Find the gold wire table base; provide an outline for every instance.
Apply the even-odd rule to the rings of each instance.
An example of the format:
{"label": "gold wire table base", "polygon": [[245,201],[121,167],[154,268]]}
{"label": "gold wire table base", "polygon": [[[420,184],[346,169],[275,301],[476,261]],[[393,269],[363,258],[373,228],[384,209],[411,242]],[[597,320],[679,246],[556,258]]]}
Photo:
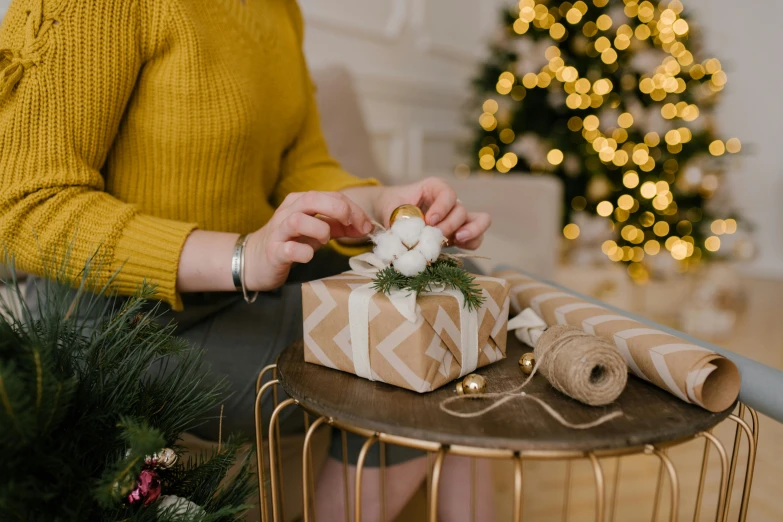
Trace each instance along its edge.
{"label": "gold wire table base", "polygon": [[[391,444],[427,452],[426,503],[426,519],[430,522],[438,522],[440,483],[444,460],[449,455],[471,457],[471,521],[477,522],[476,476],[477,472],[476,458],[509,460],[514,464],[513,522],[522,522],[524,460],[550,461],[565,460],[566,466],[561,521],[569,521],[569,503],[572,486],[572,467],[575,460],[581,459],[589,462],[593,471],[595,488],[595,522],[615,521],[620,481],[620,458],[635,455],[649,455],[658,458],[659,468],[651,517],[652,522],[658,522],[661,499],[667,490],[669,502],[668,522],[679,521],[680,480],[675,466],[668,454],[669,449],[701,437],[705,440],[692,522],[700,522],[711,447],[715,447],[720,463],[720,484],[714,522],[728,522],[731,497],[739,463],[739,455],[743,434],[747,441],[748,449],[739,511],[736,520],[746,522],[754,471],[759,431],[758,414],[751,408],[739,402],[735,414],[729,415],[727,422],[734,422],[736,426],[731,458],[718,438],[710,430],[682,439],[659,444],[588,452],[564,450],[522,452],[469,446],[445,445],[432,441],[397,436],[342,423],[335,419],[309,411],[293,397],[279,402],[276,365],[269,365],[260,372],[256,385],[255,416],[260,509],[262,522],[284,522],[282,468],[280,445],[280,413],[290,406],[297,406],[304,411],[306,432],[302,452],[303,521],[316,521],[314,474],[311,449],[312,436],[320,427],[327,425],[341,430],[343,457],[342,465],[346,522],[350,522],[349,465],[347,459],[347,432],[367,438],[360,451],[355,471],[353,521],[362,521],[362,479],[367,453],[374,444],[381,445],[380,478],[381,520],[386,521],[386,467],[384,445]],[[262,406],[264,394],[272,389],[274,410],[271,416],[265,446],[263,438]],[[613,487],[607,509],[606,479],[600,459],[615,458]],[[265,469],[264,449],[269,453],[269,471]],[[263,383],[265,375],[271,372],[273,378]],[[315,421],[310,422],[309,415],[316,415]],[[744,419],[750,415],[750,424]]]}

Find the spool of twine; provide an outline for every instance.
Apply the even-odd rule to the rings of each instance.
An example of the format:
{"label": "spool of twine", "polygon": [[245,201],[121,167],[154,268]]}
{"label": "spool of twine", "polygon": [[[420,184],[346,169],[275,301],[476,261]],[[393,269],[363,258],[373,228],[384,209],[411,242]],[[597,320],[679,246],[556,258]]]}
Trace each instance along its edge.
{"label": "spool of twine", "polygon": [[625,388],[627,381],[627,366],[622,356],[614,345],[596,336],[587,334],[575,327],[566,325],[558,325],[547,328],[537,341],[534,349],[537,370],[560,392],[583,403],[593,406],[603,406],[616,400]]}
{"label": "spool of twine", "polygon": [[[572,398],[591,406],[602,406],[613,402],[623,391],[627,382],[627,365],[615,346],[600,338],[587,334],[575,327],[566,325],[557,325],[546,329],[536,341],[534,349],[536,363],[531,374],[517,387],[508,391],[473,395],[460,395],[444,399],[440,404],[440,409],[450,415],[461,418],[474,418],[485,414],[516,398],[528,399],[537,402],[551,417],[564,426],[574,429],[587,429],[599,426],[624,414],[619,410],[603,415],[591,422],[573,423],[564,418],[559,412],[545,401],[522,390],[538,372],[545,376],[554,388]],[[468,412],[456,410],[449,407],[454,403],[487,399],[492,402],[487,406],[475,411]]]}

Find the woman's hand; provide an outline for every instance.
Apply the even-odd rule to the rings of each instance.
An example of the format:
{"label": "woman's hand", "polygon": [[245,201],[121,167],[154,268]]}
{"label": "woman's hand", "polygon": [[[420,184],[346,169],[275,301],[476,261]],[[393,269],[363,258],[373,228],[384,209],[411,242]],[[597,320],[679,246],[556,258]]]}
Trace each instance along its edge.
{"label": "woman's hand", "polygon": [[484,234],[491,224],[490,214],[479,212],[468,212],[459,200],[455,192],[444,180],[437,178],[428,178],[419,182],[407,185],[382,188],[376,200],[376,214],[384,218],[384,225],[388,226],[388,219],[395,208],[403,204],[413,204],[419,206],[425,213],[425,221],[428,225],[435,226],[441,229],[445,237],[450,239],[452,244],[465,249],[474,250],[480,246]]}
{"label": "woman's hand", "polygon": [[285,281],[293,263],[308,263],[313,257],[315,252],[332,238],[356,238],[365,236],[370,233],[373,227],[368,217],[360,207],[344,194],[337,192],[291,193],[278,208],[269,222],[248,238],[245,256],[245,282],[249,291],[265,291],[280,287]]}

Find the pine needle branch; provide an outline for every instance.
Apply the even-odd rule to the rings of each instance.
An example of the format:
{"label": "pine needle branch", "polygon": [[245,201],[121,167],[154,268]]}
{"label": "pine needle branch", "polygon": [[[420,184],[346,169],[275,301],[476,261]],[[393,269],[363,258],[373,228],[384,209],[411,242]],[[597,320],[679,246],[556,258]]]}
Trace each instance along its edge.
{"label": "pine needle branch", "polygon": [[409,290],[417,295],[427,291],[436,286],[442,285],[447,288],[460,291],[464,298],[465,306],[472,311],[480,308],[485,299],[478,284],[473,276],[461,267],[458,260],[446,257],[441,257],[416,276],[405,276],[391,266],[384,268],[377,273],[372,287],[377,291],[388,295],[394,289]]}

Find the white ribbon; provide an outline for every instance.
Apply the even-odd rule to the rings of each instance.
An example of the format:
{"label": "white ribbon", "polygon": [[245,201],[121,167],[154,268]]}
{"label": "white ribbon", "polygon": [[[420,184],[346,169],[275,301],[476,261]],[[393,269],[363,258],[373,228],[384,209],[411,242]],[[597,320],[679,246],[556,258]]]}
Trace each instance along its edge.
{"label": "white ribbon", "polygon": [[534,348],[537,341],[547,327],[547,324],[537,315],[535,311],[530,308],[526,308],[513,318],[509,319],[507,327],[509,331],[514,331],[516,337],[521,341]]}
{"label": "white ribbon", "polygon": [[[351,346],[356,375],[373,381],[369,355],[369,305],[373,295],[377,293],[371,282],[354,289],[349,296],[348,305]],[[459,307],[460,323],[460,338],[454,340],[462,354],[462,363],[460,377],[472,372],[476,369],[478,362],[478,310],[467,310],[464,301],[464,297],[460,291],[446,288],[441,285],[433,285],[422,295],[450,295],[456,299]],[[390,302],[407,321],[416,323],[422,311],[416,301],[416,294],[408,290],[392,289],[388,295]],[[370,252],[349,258],[349,264],[353,272],[363,276],[374,278],[378,271],[389,266],[376,255]]]}

